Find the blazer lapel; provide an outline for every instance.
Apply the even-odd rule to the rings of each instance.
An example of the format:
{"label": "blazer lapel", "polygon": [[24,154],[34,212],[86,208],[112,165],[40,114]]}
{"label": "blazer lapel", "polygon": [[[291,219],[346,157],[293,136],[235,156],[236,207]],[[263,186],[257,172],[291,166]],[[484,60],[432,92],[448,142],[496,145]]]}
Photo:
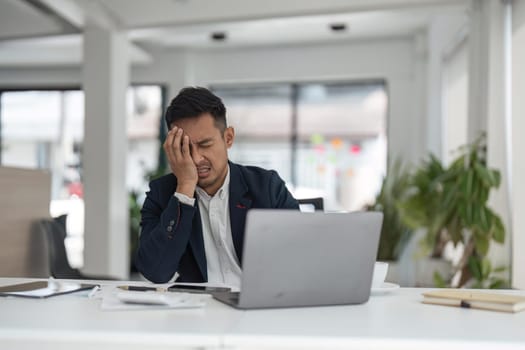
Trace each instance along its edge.
{"label": "blazer lapel", "polygon": [[208,281],[207,272],[207,264],[204,246],[201,218],[197,199],[196,201],[196,207],[197,211],[196,215],[194,215],[192,224],[194,228],[190,236],[189,243],[191,247],[196,261],[204,281]]}
{"label": "blazer lapel", "polygon": [[247,186],[237,166],[230,162],[230,174],[229,199],[230,219],[232,235],[232,238],[236,254],[239,260],[240,265],[242,266],[242,256],[244,237],[244,230],[247,211],[252,207],[252,200],[249,195]]}

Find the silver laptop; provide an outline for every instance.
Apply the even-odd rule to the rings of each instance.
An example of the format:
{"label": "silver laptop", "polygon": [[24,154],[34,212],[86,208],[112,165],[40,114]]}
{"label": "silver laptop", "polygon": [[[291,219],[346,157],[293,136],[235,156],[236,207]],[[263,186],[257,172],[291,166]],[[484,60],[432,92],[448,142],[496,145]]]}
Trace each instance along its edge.
{"label": "silver laptop", "polygon": [[241,291],[237,293],[215,293],[214,298],[240,309],[312,306],[365,303],[369,298],[374,265],[376,258],[383,215],[379,212],[330,213],[318,212],[308,213],[292,210],[254,209],[248,212],[245,230],[245,237],[243,255],[243,271],[241,279]]}

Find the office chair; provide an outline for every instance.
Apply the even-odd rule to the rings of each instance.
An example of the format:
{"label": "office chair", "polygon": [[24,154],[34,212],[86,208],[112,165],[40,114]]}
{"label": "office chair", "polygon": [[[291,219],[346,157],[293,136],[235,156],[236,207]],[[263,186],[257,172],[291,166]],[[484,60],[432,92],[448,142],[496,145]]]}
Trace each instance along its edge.
{"label": "office chair", "polygon": [[308,198],[298,199],[299,204],[302,205],[312,205],[315,211],[323,211],[324,209],[324,201],[322,197],[317,197],[315,198]]}
{"label": "office chair", "polygon": [[48,243],[50,273],[52,277],[63,279],[79,279],[102,280],[109,280],[114,279],[107,276],[101,276],[85,275],[79,270],[70,266],[67,256],[65,245],[66,232],[65,225],[66,216],[64,215],[54,219],[39,219],[36,224],[42,234],[43,233]]}

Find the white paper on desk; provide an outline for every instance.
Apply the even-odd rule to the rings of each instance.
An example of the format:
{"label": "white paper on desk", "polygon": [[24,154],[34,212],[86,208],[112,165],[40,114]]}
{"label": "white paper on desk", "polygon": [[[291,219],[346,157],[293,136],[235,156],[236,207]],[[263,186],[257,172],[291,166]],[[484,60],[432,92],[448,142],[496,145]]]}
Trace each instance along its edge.
{"label": "white paper on desk", "polygon": [[[177,309],[202,308],[205,304],[205,300],[206,298],[200,295],[185,293],[161,292],[135,292],[121,291],[113,287],[102,291],[101,310],[105,311],[122,310],[133,310],[156,309],[162,310],[163,309]],[[162,293],[166,297],[162,299],[167,302],[161,305],[151,304],[138,304],[125,302],[119,299],[119,295],[124,295],[127,293]]]}

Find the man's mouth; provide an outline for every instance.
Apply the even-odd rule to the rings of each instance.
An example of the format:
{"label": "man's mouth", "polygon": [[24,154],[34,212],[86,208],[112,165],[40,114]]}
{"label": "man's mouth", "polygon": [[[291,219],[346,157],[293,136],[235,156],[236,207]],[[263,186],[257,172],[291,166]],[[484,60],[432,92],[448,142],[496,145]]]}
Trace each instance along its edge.
{"label": "man's mouth", "polygon": [[207,177],[211,170],[211,167],[207,166],[199,166],[201,167],[197,167],[198,176],[201,177]]}

